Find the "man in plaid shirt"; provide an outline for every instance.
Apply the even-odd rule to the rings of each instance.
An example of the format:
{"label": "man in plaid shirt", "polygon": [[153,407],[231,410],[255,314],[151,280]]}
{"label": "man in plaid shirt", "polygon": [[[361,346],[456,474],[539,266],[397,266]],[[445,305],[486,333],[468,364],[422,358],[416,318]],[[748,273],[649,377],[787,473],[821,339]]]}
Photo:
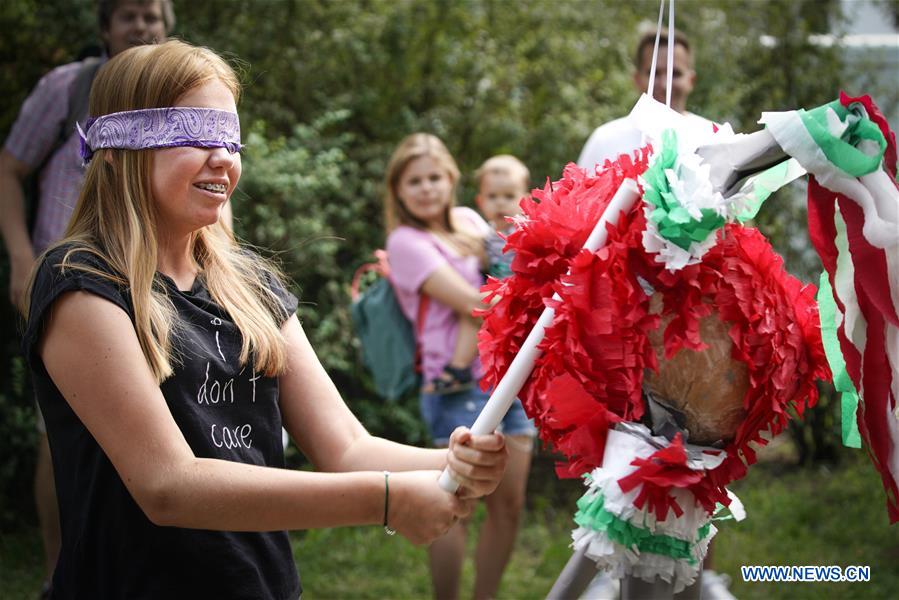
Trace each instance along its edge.
{"label": "man in plaid shirt", "polygon": [[[79,61],[55,68],[42,78],[24,103],[0,153],[0,229],[10,260],[10,300],[19,307],[36,256],[63,235],[79,195],[83,177],[78,136],[73,127],[71,132],[62,131],[70,117],[70,103],[78,102],[86,108],[86,98],[73,99],[73,93],[89,94],[89,85],[74,85],[81,72],[92,79],[98,68],[86,73],[88,61]],[[136,45],[164,41],[175,22],[170,0],[98,0],[100,33],[109,57]],[[48,580],[52,578],[59,550],[59,522],[50,454],[43,422],[38,412],[38,427],[41,433],[35,480],[35,494],[44,542]],[[26,221],[24,182],[36,170],[38,193],[34,228],[29,233]],[[42,596],[49,596],[49,584],[45,582]],[[75,116],[83,123],[87,114]]]}

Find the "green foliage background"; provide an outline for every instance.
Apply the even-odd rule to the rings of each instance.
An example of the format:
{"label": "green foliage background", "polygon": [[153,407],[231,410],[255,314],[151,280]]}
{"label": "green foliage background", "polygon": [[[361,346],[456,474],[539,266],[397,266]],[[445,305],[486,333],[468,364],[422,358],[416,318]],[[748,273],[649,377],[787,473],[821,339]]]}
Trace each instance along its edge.
{"label": "green foliage background", "polygon": [[[278,257],[301,297],[300,315],[322,361],[356,412],[373,431],[418,443],[422,438],[414,398],[388,405],[374,398],[358,360],[348,315],[348,285],[353,271],[384,243],[380,206],[381,178],[391,150],[404,135],[424,129],[443,137],[464,172],[459,201],[469,204],[474,194],[470,173],[488,156],[502,152],[514,153],[530,166],[535,186],[559,176],[565,163],[576,159],[583,142],[596,125],[627,113],[637,97],[631,82],[631,56],[639,23],[656,17],[658,1],[574,0],[218,0],[206,2],[176,0],[176,36],[220,51],[239,68],[246,86],[240,109],[247,145],[243,179],[233,202],[237,232],[243,239]],[[762,111],[816,106],[833,99],[848,80],[837,48],[811,45],[809,34],[840,30],[842,19],[838,0],[680,0],[676,23],[694,40],[698,79],[690,110],[749,132]],[[76,57],[85,46],[96,42],[94,7],[90,0],[6,0],[0,4],[0,84],[0,131],[5,137],[25,97],[43,73]],[[28,386],[16,347],[15,316],[5,304],[0,317],[0,454],[0,525],[31,513],[29,492],[34,438]],[[804,238],[804,204],[785,192],[765,209],[758,223],[786,258],[789,269],[809,281],[819,267]],[[813,432],[799,432],[812,441],[809,456],[837,439],[827,397]],[[4,256],[0,261],[0,286],[6,299],[7,269]],[[762,34],[772,37],[774,44],[762,45]]]}

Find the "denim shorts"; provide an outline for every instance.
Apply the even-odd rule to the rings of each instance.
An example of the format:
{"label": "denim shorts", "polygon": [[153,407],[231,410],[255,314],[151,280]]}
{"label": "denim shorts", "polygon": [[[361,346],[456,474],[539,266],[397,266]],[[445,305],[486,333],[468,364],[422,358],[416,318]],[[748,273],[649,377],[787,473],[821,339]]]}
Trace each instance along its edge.
{"label": "denim shorts", "polygon": [[[452,394],[441,395],[422,392],[420,399],[420,409],[434,445],[440,447],[447,446],[451,433],[459,426],[471,427],[481,412],[490,395],[490,391],[484,393],[476,384],[474,388]],[[516,398],[497,430],[507,436],[536,436],[536,430],[531,420],[528,419],[520,401]]]}

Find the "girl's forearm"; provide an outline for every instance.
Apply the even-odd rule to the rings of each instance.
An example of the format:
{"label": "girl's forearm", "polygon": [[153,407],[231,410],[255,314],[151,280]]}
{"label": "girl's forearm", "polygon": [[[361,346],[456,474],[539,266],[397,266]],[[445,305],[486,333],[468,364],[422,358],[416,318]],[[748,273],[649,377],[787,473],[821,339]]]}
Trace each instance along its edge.
{"label": "girl's forearm", "polygon": [[263,531],[375,524],[383,519],[384,495],[384,477],[380,471],[341,473],[302,472],[243,464],[223,460],[196,458],[177,468],[153,494],[144,494],[142,508],[150,520],[159,525],[201,529],[239,531]]}
{"label": "girl's forearm", "polygon": [[398,471],[421,470],[442,470],[446,465],[447,449],[432,449],[420,448],[404,445],[381,438],[368,435],[356,439],[333,467],[335,471],[382,470]]}

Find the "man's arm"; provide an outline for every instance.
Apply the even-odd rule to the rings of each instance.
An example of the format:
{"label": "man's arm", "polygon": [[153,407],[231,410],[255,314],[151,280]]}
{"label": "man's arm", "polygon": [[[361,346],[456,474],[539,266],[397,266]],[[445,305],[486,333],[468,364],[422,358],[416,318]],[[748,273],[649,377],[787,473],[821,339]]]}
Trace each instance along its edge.
{"label": "man's arm", "polygon": [[28,165],[19,160],[4,148],[0,154],[0,232],[10,259],[10,275],[9,290],[11,302],[18,307],[23,298],[25,287],[35,259],[26,222],[24,195],[22,183],[29,172]]}

